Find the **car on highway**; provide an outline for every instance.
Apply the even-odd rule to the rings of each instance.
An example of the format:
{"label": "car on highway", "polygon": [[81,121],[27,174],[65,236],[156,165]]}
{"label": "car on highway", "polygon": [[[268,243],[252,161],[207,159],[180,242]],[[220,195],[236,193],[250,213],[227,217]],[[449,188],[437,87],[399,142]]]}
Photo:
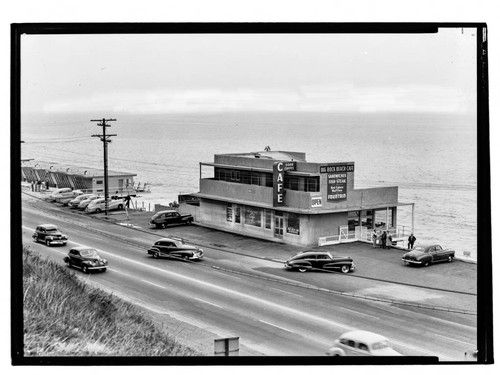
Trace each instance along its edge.
{"label": "car on highway", "polygon": [[192,215],[188,214],[181,215],[180,213],[175,210],[163,210],[165,211],[160,211],[154,214],[150,220],[149,224],[157,228],[164,228],[169,225],[176,224],[181,224],[190,225],[193,221]]}
{"label": "car on highway", "polygon": [[399,356],[403,355],[392,348],[387,338],[381,335],[367,331],[358,330],[360,331],[352,331],[344,333],[335,341],[333,345],[326,353],[329,356]]}
{"label": "car on highway", "polygon": [[329,251],[303,251],[292,257],[284,263],[285,268],[289,270],[297,270],[301,272],[304,272],[312,270],[339,270],[344,273],[347,273],[355,270],[355,265],[352,258],[345,256],[333,256]]}
{"label": "car on highway", "polygon": [[59,188],[51,192],[47,198],[47,201],[51,202],[55,201],[55,196],[57,196],[59,194],[71,192],[74,189],[68,188]]}
{"label": "car on highway", "polygon": [[414,247],[411,251],[404,254],[402,260],[405,265],[421,265],[425,267],[433,263],[440,262],[453,262],[455,255],[455,251],[448,249],[443,249],[440,245],[436,244],[430,244],[426,245],[418,245]]}
{"label": "car on highway", "polygon": [[[97,213],[105,211],[105,198],[99,198],[90,202],[85,209],[86,212],[91,213]],[[125,200],[122,198],[112,198],[107,200],[108,206],[108,211],[115,210],[122,210],[125,206]]]}
{"label": "car on highway", "polygon": [[183,239],[177,238],[162,238],[154,242],[154,243],[150,249],[148,249],[147,253],[155,258],[166,257],[175,258],[179,258],[187,260],[199,260],[203,258],[204,254],[203,249],[199,248],[198,246],[186,244]]}
{"label": "car on highway", "polygon": [[68,267],[73,267],[81,269],[85,273],[90,273],[91,271],[98,270],[103,272],[106,271],[108,264],[107,260],[99,256],[96,249],[89,247],[83,246],[75,247],[70,250],[64,260]]}
{"label": "car on highway", "polygon": [[56,245],[63,245],[63,246],[67,244],[68,238],[65,234],[61,233],[57,226],[52,224],[41,224],[36,227],[34,234],[32,236],[34,242],[44,242],[47,246]]}
{"label": "car on highway", "polygon": [[89,193],[85,194],[82,194],[72,199],[68,202],[68,206],[71,208],[77,208],[80,203],[81,202],[93,196],[98,197],[98,195]]}

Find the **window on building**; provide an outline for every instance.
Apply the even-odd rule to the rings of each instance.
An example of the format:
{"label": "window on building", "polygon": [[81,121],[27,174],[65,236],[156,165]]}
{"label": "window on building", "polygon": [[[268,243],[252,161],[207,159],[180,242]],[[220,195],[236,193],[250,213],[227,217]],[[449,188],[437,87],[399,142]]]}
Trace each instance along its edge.
{"label": "window on building", "polygon": [[287,224],[287,233],[298,235],[300,234],[300,217],[298,214],[292,213],[288,213]]}
{"label": "window on building", "polygon": [[318,192],[319,190],[319,178],[317,177],[310,177],[306,178],[306,191],[309,192]]}
{"label": "window on building", "polygon": [[233,205],[231,203],[227,203],[226,206],[226,221],[228,222],[232,222],[233,220]]}
{"label": "window on building", "polygon": [[258,172],[251,172],[251,184],[254,185],[259,185],[260,181],[260,177]]}
{"label": "window on building", "polygon": [[235,208],[235,223],[241,223],[240,205],[239,207],[238,204]]}
{"label": "window on building", "polygon": [[103,180],[96,180],[96,184],[98,185],[103,184]]}
{"label": "window on building", "polygon": [[246,206],[244,210],[245,214],[245,225],[253,225],[251,226],[261,227],[261,209],[257,208],[251,207]]}
{"label": "window on building", "polygon": [[272,217],[271,210],[266,209],[265,212],[265,228],[267,229],[271,229],[271,223]]}

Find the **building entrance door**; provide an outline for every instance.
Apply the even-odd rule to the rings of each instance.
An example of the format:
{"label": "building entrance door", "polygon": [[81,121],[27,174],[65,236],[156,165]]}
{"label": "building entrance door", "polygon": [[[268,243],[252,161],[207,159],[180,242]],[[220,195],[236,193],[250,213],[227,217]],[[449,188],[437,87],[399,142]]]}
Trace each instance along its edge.
{"label": "building entrance door", "polygon": [[284,223],[283,216],[275,216],[275,228],[274,233],[275,237],[283,237],[283,229]]}

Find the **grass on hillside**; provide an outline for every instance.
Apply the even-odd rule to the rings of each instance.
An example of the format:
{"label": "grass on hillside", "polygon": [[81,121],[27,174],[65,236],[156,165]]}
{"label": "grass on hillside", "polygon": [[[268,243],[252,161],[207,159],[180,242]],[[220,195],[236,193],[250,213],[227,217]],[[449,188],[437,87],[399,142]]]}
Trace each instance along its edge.
{"label": "grass on hillside", "polygon": [[78,279],[72,270],[41,257],[38,253],[31,251],[25,247],[23,251],[23,298],[24,320],[24,356],[31,356],[192,356],[200,354],[187,347],[177,344],[174,338],[165,333],[150,320],[144,317],[139,308],[113,295],[88,285]]}

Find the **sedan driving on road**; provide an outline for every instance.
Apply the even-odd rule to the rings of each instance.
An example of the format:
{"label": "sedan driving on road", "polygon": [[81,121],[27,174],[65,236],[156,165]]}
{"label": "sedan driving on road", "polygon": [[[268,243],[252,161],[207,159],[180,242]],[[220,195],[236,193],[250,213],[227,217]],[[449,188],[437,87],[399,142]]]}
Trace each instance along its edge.
{"label": "sedan driving on road", "polygon": [[344,273],[347,273],[355,270],[355,265],[351,257],[343,256],[333,256],[331,253],[323,251],[303,251],[285,262],[285,268],[291,270],[295,269],[301,272],[305,272],[309,270],[339,270]]}
{"label": "sedan driving on road", "polygon": [[94,248],[86,247],[75,247],[70,250],[68,254],[64,259],[68,266],[69,267],[73,267],[81,269],[85,273],[89,273],[93,270],[99,270],[103,272],[107,270],[108,261],[105,259],[100,257],[97,252]]}
{"label": "sedan driving on road", "polygon": [[455,256],[455,251],[451,250],[443,249],[440,245],[434,244],[428,245],[420,245],[413,248],[413,250],[403,255],[402,260],[405,265],[408,264],[422,265],[425,267],[432,263],[441,262],[452,262]]}
{"label": "sedan driving on road", "polygon": [[182,239],[178,238],[163,238],[158,240],[157,240],[147,252],[155,258],[166,257],[174,257],[189,260],[198,260],[203,258],[203,250],[197,246],[191,245],[186,244]]}
{"label": "sedan driving on road", "polygon": [[343,334],[335,341],[333,346],[326,352],[327,355],[332,356],[401,356],[402,354],[398,352],[391,347],[387,338],[378,334],[366,331],[352,331]]}
{"label": "sedan driving on road", "polygon": [[56,245],[66,245],[68,238],[67,236],[61,233],[57,226],[50,224],[42,224],[37,226],[34,233],[32,237],[35,242],[44,242],[47,246]]}

